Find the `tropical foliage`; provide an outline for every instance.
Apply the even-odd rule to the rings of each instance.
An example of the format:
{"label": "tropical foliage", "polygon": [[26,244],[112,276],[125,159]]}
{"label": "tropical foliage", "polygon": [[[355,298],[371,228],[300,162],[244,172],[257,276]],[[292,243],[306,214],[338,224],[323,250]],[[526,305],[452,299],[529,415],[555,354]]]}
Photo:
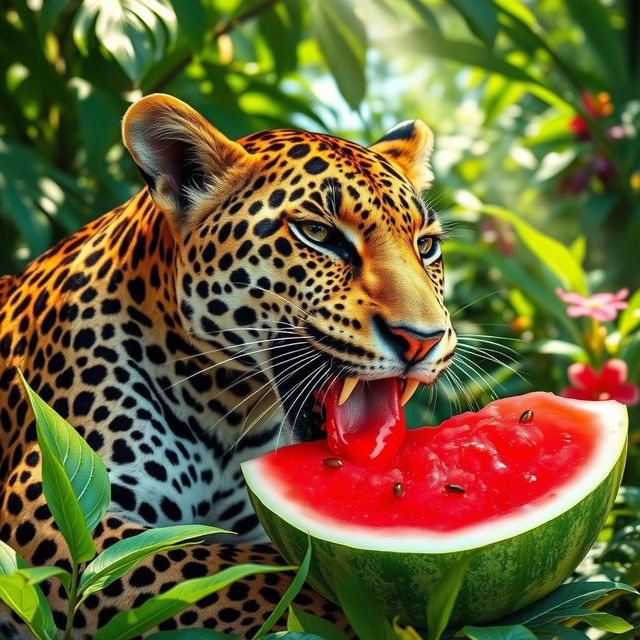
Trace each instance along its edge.
{"label": "tropical foliage", "polygon": [[[625,486],[600,541],[568,587],[579,590],[596,578],[637,585],[640,581],[640,436],[637,401],[640,378],[640,273],[636,249],[640,243],[640,46],[640,12],[634,0],[71,0],[8,0],[0,7],[0,272],[14,272],[61,237],[132,195],[141,184],[119,141],[119,120],[129,102],[151,91],[166,91],[187,101],[233,137],[266,127],[301,126],[369,143],[397,121],[420,116],[436,131],[436,188],[425,196],[446,222],[450,236],[445,245],[449,303],[461,335],[459,357],[449,376],[414,400],[408,410],[413,423],[436,422],[455,411],[484,404],[489,398],[540,389],[595,399],[615,398],[630,405],[631,435]],[[539,626],[520,618],[497,631],[468,628],[459,632],[473,638],[581,637],[605,618],[569,610],[568,616],[547,617]],[[596,592],[596,606],[629,622],[628,638],[638,634],[640,615],[629,592]],[[30,590],[33,615],[46,625],[46,615],[37,604],[37,580],[74,578],[25,567],[7,550],[4,563]],[[288,615],[291,638],[340,638],[339,632],[293,608]],[[87,529],[61,522],[78,563],[93,553]],[[64,505],[70,523],[91,506],[87,527],[101,511],[105,496],[96,492],[94,504]],[[384,628],[403,639],[420,637],[392,621]],[[590,591],[575,599],[575,607],[594,606]],[[622,629],[617,623],[604,629],[602,638]],[[51,461],[55,460],[55,442],[47,440]],[[60,465],[50,462],[51,472],[61,473]],[[574,599],[561,590],[552,597]]]}

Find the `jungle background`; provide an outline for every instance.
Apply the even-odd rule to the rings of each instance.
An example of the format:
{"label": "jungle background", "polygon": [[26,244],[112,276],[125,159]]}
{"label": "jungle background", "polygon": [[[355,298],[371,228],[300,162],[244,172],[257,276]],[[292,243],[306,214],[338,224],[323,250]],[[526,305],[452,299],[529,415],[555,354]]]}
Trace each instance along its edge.
{"label": "jungle background", "polygon": [[[273,126],[307,128],[370,144],[397,122],[416,117],[427,122],[436,133],[435,186],[424,198],[443,218],[449,235],[444,245],[448,304],[462,338],[457,363],[436,388],[419,393],[408,409],[412,424],[437,422],[454,412],[479,407],[492,398],[541,389],[596,399],[615,398],[630,405],[631,433],[624,526],[640,517],[640,425],[637,405],[640,371],[640,1],[623,0],[0,0],[0,273],[14,273],[58,240],[131,196],[142,186],[138,173],[120,142],[120,120],[129,103],[145,94],[159,91],[173,94],[192,105],[232,138]],[[622,578],[640,552],[639,526],[599,557],[596,571]]]}

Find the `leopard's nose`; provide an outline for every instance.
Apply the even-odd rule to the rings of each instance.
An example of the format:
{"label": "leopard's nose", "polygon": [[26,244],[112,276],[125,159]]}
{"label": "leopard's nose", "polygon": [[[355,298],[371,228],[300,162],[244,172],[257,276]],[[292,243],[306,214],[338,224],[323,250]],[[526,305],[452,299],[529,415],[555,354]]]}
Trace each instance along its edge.
{"label": "leopard's nose", "polygon": [[377,318],[377,327],[380,332],[395,351],[397,355],[409,364],[414,364],[423,360],[433,350],[443,337],[445,332],[443,330],[429,331],[424,330],[402,325],[389,325],[381,318]]}

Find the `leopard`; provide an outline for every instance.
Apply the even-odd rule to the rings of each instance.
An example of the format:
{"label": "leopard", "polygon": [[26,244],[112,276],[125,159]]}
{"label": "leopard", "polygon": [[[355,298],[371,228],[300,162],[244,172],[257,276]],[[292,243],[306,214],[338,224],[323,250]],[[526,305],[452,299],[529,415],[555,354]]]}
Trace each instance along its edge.
{"label": "leopard", "polygon": [[[443,225],[422,195],[432,187],[433,131],[419,119],[401,122],[368,147],[334,136],[297,129],[268,129],[232,141],[187,103],[165,94],[150,94],[131,104],[122,121],[123,142],[146,184],[131,200],[89,223],[29,263],[19,274],[0,276],[0,539],[19,552],[30,565],[70,567],[68,551],[43,496],[40,452],[32,410],[19,380],[19,371],[37,394],[68,422],[105,463],[112,488],[110,509],[93,532],[97,551],[152,527],[200,523],[235,532],[186,548],[155,554],[103,590],[87,597],[73,617],[73,638],[88,639],[114,616],[187,579],[207,575],[242,562],[282,565],[284,561],[268,542],[246,495],[239,464],[275,448],[325,437],[317,392],[330,383],[347,387],[393,376],[407,389],[434,384],[453,359],[457,338],[444,300]],[[251,639],[292,581],[292,571],[247,576],[156,626],[156,631],[202,627]],[[294,601],[301,609],[346,625],[341,609],[305,586]],[[59,629],[65,628],[66,592],[54,578],[41,584]],[[0,632],[10,639],[31,637],[19,618],[4,608],[0,610]]]}

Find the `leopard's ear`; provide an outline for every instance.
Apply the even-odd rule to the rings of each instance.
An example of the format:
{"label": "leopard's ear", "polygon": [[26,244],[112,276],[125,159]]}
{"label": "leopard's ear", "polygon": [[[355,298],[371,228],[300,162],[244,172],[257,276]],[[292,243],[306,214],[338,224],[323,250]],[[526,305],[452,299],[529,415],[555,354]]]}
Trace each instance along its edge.
{"label": "leopard's ear", "polygon": [[182,101],[164,94],[152,94],[141,99],[132,105],[125,114],[122,127],[124,143],[146,182],[156,205],[170,216],[178,231],[184,232],[193,220],[194,213],[200,210],[216,190],[222,188],[232,178],[244,169],[249,155],[242,146],[226,137],[214,127],[200,114]]}
{"label": "leopard's ear", "polygon": [[422,191],[430,187],[433,181],[433,173],[431,169],[430,161],[434,144],[434,136],[430,128],[420,120],[409,120],[398,124],[385,133],[378,141],[371,145],[370,149],[384,156],[399,167],[418,192]]}

